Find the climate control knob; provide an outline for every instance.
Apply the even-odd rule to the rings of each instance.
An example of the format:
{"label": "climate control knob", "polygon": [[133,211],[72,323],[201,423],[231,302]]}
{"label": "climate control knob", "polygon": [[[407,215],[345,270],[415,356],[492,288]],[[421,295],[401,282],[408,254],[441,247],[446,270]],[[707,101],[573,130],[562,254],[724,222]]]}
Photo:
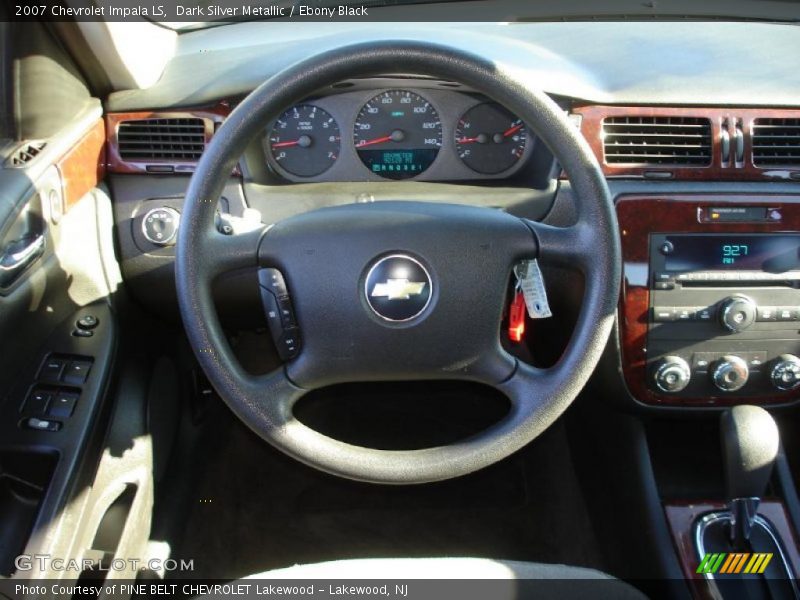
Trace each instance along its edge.
{"label": "climate control knob", "polygon": [[677,356],[667,356],[660,361],[654,373],[654,377],[655,385],[661,390],[668,393],[676,393],[681,391],[689,384],[691,377],[691,370],[688,363],[682,358]]}
{"label": "climate control knob", "polygon": [[722,325],[730,331],[736,333],[748,328],[756,321],[757,311],[757,305],[749,297],[736,295],[725,299],[720,306],[719,316]]}
{"label": "climate control knob", "polygon": [[780,356],[772,368],[770,376],[773,385],[777,390],[786,391],[792,390],[800,386],[800,358],[790,354],[785,354]]}
{"label": "climate control knob", "polygon": [[749,376],[749,369],[746,361],[735,355],[726,355],[716,364],[711,374],[712,380],[715,386],[719,389],[725,392],[733,392],[739,390],[747,383]]}

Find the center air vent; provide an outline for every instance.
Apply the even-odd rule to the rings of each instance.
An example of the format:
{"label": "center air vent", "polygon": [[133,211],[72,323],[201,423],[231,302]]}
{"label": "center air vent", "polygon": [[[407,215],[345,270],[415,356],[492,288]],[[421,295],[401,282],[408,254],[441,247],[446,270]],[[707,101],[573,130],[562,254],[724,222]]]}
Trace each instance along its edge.
{"label": "center air vent", "polygon": [[759,118],[754,120],[752,137],[753,149],[753,164],[757,167],[777,167],[784,166],[793,167],[800,166],[800,118]]}
{"label": "center air vent", "polygon": [[205,147],[205,120],[198,118],[158,118],[152,119],[126,121],[119,123],[117,133],[119,154],[124,161],[145,162],[153,160],[164,161],[198,161]]}
{"label": "center air vent", "polygon": [[603,122],[603,140],[606,164],[683,166],[700,167],[710,165],[712,156],[711,127],[710,120],[705,118],[666,116],[623,116],[605,118]]}

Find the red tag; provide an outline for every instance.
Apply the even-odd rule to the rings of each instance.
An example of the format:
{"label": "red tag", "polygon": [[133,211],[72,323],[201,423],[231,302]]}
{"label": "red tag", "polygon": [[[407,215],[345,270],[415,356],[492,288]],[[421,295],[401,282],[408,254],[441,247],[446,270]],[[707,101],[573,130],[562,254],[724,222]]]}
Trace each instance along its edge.
{"label": "red tag", "polygon": [[512,342],[521,342],[525,332],[525,317],[526,307],[524,297],[522,291],[516,291],[510,307],[508,336]]}

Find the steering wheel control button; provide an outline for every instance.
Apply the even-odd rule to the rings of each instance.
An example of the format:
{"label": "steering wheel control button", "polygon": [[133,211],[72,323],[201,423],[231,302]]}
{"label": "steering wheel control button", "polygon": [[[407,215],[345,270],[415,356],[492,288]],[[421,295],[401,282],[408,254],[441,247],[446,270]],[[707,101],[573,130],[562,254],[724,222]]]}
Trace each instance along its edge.
{"label": "steering wheel control button", "polygon": [[721,324],[728,330],[734,333],[737,333],[746,329],[752,325],[756,320],[757,314],[757,305],[750,299],[744,296],[733,296],[724,300],[720,308],[720,316]]}
{"label": "steering wheel control button", "polygon": [[285,361],[292,359],[300,352],[300,334],[285,279],[279,270],[272,268],[259,269],[258,277],[263,307],[272,339],[280,358]]}
{"label": "steering wheel control button", "polygon": [[691,377],[691,370],[688,363],[682,358],[677,356],[666,356],[657,367],[654,374],[655,385],[662,391],[669,393],[676,393],[682,391],[689,384]]}
{"label": "steering wheel control button", "polygon": [[76,327],[80,329],[87,330],[91,330],[96,328],[99,324],[99,320],[93,315],[85,315],[76,321]]}
{"label": "steering wheel control button", "polygon": [[365,282],[365,295],[368,305],[377,316],[387,321],[396,322],[408,321],[422,314],[429,305],[432,295],[432,281],[428,272],[418,260],[402,254],[394,254],[382,258],[373,264],[368,273]]}
{"label": "steering wheel control button", "polygon": [[149,210],[145,215],[142,222],[142,232],[145,238],[150,242],[157,245],[165,246],[174,244],[179,227],[180,219],[180,214],[176,209],[166,207]]}
{"label": "steering wheel control button", "polygon": [[712,381],[719,390],[726,392],[734,392],[740,390],[747,383],[749,376],[749,369],[746,361],[740,357],[735,355],[726,355],[717,363],[712,372]]}
{"label": "steering wheel control button", "polygon": [[777,390],[784,391],[789,391],[797,388],[800,384],[800,358],[789,354],[785,354],[780,356],[771,371],[770,376],[772,384]]}
{"label": "steering wheel control button", "polygon": [[73,329],[72,335],[75,337],[81,337],[86,338],[91,337],[95,334],[92,330],[88,330],[79,328]]}

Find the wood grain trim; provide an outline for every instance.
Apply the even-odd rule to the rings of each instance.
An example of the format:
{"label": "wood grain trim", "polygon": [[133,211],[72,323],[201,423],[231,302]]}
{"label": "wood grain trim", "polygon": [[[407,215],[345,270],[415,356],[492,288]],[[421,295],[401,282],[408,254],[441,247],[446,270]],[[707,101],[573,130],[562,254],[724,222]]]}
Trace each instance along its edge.
{"label": "wood grain trim", "polygon": [[[581,116],[581,131],[591,147],[607,177],[644,177],[645,172],[662,172],[671,173],[674,180],[789,180],[800,176],[800,167],[791,169],[759,168],[754,166],[752,158],[752,135],[753,121],[758,118],[800,118],[800,109],[748,108],[656,107],[591,105],[573,108],[572,113]],[[603,119],[616,116],[702,117],[710,119],[712,134],[712,163],[706,167],[682,167],[606,164],[602,139]],[[739,119],[744,136],[744,159],[741,165],[722,165],[720,136],[726,119],[732,141],[734,123]]]}
{"label": "wood grain trim", "polygon": [[105,175],[105,145],[106,139],[104,121],[99,118],[82,138],[62,157],[57,161],[56,165],[61,177],[65,212],[69,209],[102,181]]}
{"label": "wood grain trim", "polygon": [[[704,600],[712,598],[711,590],[704,577],[696,572],[699,562],[696,552],[693,537],[693,527],[698,518],[707,513],[725,510],[724,504],[704,502],[695,504],[689,503],[668,504],[664,506],[665,514],[684,575],[695,597]],[[765,501],[760,504],[758,513],[768,519],[783,542],[796,577],[800,572],[800,554],[798,554],[798,541],[782,503],[778,501]]]}
{"label": "wood grain trim", "polygon": [[120,122],[156,118],[199,118],[205,120],[205,144],[209,142],[216,129],[231,112],[231,105],[226,102],[221,102],[215,106],[203,108],[171,111],[149,111],[110,113],[106,114],[107,168],[110,173],[154,173],[146,167],[173,166],[173,171],[166,174],[195,172],[196,161],[153,160],[145,161],[127,161],[120,156],[118,144],[117,130]]}
{"label": "wood grain trim", "polygon": [[[755,402],[762,404],[785,403],[800,398],[800,390],[781,393],[776,391],[768,396],[750,397],[681,398],[656,393],[647,386],[646,348],[648,329],[649,291],[649,234],[654,233],[771,233],[800,231],[800,198],[791,196],[769,195],[754,196],[729,194],[719,195],[709,194],[662,197],[623,196],[617,202],[616,206],[622,244],[623,266],[623,278],[619,309],[619,330],[623,376],[629,391],[641,403],[663,405],[708,405],[709,401],[718,406]],[[701,223],[698,218],[698,209],[743,204],[750,206],[761,206],[781,209],[783,218],[780,223]]]}

